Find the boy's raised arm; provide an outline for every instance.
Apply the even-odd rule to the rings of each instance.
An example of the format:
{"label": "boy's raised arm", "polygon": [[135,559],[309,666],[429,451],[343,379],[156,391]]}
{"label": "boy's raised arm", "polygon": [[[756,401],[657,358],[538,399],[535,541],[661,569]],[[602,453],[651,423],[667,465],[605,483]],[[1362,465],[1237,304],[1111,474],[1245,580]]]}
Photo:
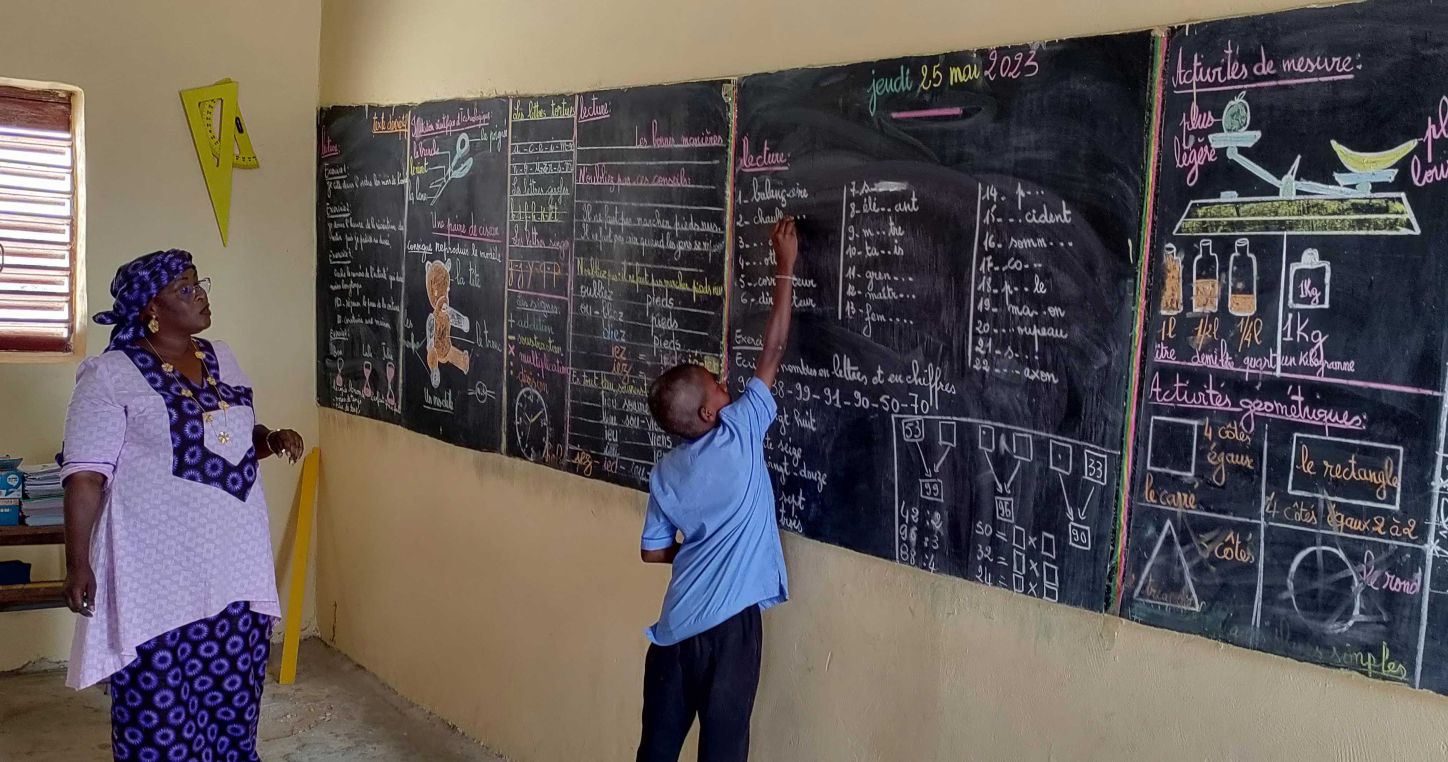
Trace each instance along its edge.
{"label": "boy's raised arm", "polygon": [[771,234],[771,246],[776,256],[776,270],[773,294],[773,306],[763,340],[763,349],[758,362],[755,375],[768,387],[773,385],[787,345],[793,308],[792,300],[795,265],[798,253],[798,242],[795,222],[792,217],[784,217],[777,222]]}

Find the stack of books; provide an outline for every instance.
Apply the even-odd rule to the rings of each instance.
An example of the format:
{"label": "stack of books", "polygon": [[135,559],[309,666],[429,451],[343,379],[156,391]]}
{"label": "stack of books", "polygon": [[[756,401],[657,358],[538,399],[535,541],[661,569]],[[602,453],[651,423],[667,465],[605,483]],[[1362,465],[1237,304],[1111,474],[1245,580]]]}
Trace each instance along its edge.
{"label": "stack of books", "polygon": [[21,468],[24,473],[24,494],[20,507],[27,526],[58,526],[64,524],[63,503],[63,490],[60,479],[60,468],[57,464]]}

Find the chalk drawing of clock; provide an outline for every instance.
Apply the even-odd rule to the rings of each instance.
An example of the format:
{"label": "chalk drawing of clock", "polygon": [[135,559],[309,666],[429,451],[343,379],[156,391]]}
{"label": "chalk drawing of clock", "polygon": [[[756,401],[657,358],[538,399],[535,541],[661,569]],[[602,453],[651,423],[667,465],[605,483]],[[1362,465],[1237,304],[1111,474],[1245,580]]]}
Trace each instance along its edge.
{"label": "chalk drawing of clock", "polygon": [[528,460],[536,462],[544,457],[548,449],[551,431],[546,403],[542,395],[534,388],[524,388],[519,394],[515,402],[514,421],[514,432],[520,454]]}

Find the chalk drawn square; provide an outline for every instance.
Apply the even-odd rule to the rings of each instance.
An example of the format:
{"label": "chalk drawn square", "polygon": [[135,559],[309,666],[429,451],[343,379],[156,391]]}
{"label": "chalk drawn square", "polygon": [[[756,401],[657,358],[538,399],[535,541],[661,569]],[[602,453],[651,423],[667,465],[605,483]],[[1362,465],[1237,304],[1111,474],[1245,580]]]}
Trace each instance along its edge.
{"label": "chalk drawn square", "polygon": [[1040,537],[1041,545],[1041,555],[1045,558],[1055,558],[1057,551],[1057,543],[1054,534],[1049,532],[1042,532]]}
{"label": "chalk drawn square", "polygon": [[978,430],[978,449],[988,452],[993,452],[996,448],[995,430],[993,426],[985,425],[981,425]]}
{"label": "chalk drawn square", "polygon": [[1058,568],[1055,564],[1047,562],[1042,564],[1042,573],[1043,583],[1048,587],[1055,587],[1059,586]]}
{"label": "chalk drawn square", "polygon": [[938,431],[939,441],[942,446],[953,447],[957,444],[957,427],[955,421],[941,420],[938,424]]}
{"label": "chalk drawn square", "polygon": [[924,500],[939,502],[943,502],[943,484],[941,480],[937,479],[920,479],[920,497]]}
{"label": "chalk drawn square", "polygon": [[995,499],[996,519],[1001,521],[1010,522],[1014,522],[1014,501],[1012,497],[1003,497],[997,496]]}
{"label": "chalk drawn square", "polygon": [[1012,456],[1019,460],[1028,462],[1033,460],[1033,441],[1032,437],[1029,433],[1021,432],[1015,432],[1012,438],[1012,444],[1010,450]]}
{"label": "chalk drawn square", "polygon": [[1083,475],[1086,480],[1101,485],[1105,485],[1107,469],[1107,454],[1086,448],[1083,452]]}
{"label": "chalk drawn square", "polygon": [[1023,550],[1027,547],[1028,539],[1028,534],[1026,528],[1021,526],[1013,526],[1012,544],[1017,549]]}
{"label": "chalk drawn square", "polygon": [[1152,418],[1149,431],[1147,465],[1149,470],[1189,478],[1195,477],[1196,456],[1198,447],[1198,437],[1202,422],[1198,420],[1157,416]]}
{"label": "chalk drawn square", "polygon": [[1077,523],[1070,523],[1068,527],[1069,531],[1069,543],[1071,547],[1082,550],[1091,550],[1091,538],[1090,527],[1086,525]]}
{"label": "chalk drawn square", "polygon": [[1052,439],[1049,444],[1049,465],[1051,470],[1066,475],[1071,475],[1073,468],[1073,447],[1068,443]]}
{"label": "chalk drawn square", "polygon": [[1044,589],[1043,599],[1050,602],[1058,602],[1059,598],[1059,589],[1057,586],[1047,585]]}
{"label": "chalk drawn square", "polygon": [[1015,593],[1024,593],[1025,589],[1025,583],[1024,576],[1018,574],[1013,576],[1012,588]]}
{"label": "chalk drawn square", "polygon": [[923,442],[925,438],[925,433],[924,420],[917,418],[906,419],[902,423],[902,436],[905,442],[910,443],[916,443]]}

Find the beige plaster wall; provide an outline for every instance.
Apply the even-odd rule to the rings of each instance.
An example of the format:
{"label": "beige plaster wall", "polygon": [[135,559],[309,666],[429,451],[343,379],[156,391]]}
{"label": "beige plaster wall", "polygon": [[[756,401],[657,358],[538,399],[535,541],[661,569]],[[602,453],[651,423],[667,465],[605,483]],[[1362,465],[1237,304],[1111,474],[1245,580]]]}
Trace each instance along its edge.
{"label": "beige plaster wall", "polygon": [[[90,313],[109,307],[108,284],[118,264],[159,248],[182,247],[195,253],[201,273],[212,278],[215,325],[206,336],[228,340],[255,382],[260,417],[267,424],[298,429],[310,442],[318,439],[314,384],[314,154],[320,14],[317,0],[264,0],[257,2],[145,0],[6,0],[0,4],[0,77],[65,83],[83,89],[85,105],[87,290]],[[177,92],[211,83],[226,76],[238,80],[243,113],[263,166],[235,173],[229,248],[223,249]],[[76,364],[73,360],[38,364],[0,364],[0,450],[41,462],[52,458],[59,447]],[[64,659],[69,653],[72,615],[62,610],[0,614],[0,671],[38,659]],[[269,462],[263,469],[276,540],[284,541],[298,476],[296,468]],[[60,549],[5,550],[0,557],[33,561],[37,579],[63,575]],[[86,341],[91,354],[103,350],[108,329],[96,326]]]}

